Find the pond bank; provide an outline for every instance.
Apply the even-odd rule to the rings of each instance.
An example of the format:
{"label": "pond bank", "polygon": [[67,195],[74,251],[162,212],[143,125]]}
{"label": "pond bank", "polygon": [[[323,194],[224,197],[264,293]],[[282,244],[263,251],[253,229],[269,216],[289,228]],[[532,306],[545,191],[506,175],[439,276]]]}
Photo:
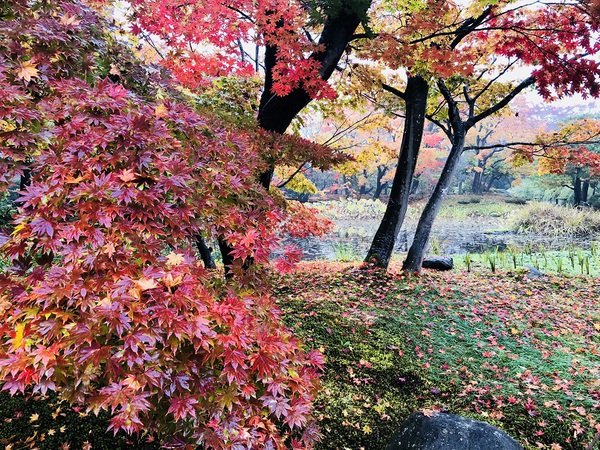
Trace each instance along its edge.
{"label": "pond bank", "polygon": [[[448,198],[435,223],[430,244],[429,254],[463,255],[469,253],[483,253],[487,251],[502,251],[512,248],[523,249],[529,247],[528,251],[564,250],[570,246],[589,250],[591,242],[600,237],[596,236],[592,238],[561,234],[517,233],[511,229],[515,217],[528,206],[507,202],[514,201],[511,197],[493,196],[478,198],[459,196],[453,196]],[[305,260],[361,260],[367,252],[386,206],[382,202],[367,200],[343,200],[312,203],[323,215],[334,222],[333,232],[321,238],[313,238],[289,241],[305,250]],[[399,255],[406,252],[412,241],[423,202],[411,204],[395,247],[395,253]]]}

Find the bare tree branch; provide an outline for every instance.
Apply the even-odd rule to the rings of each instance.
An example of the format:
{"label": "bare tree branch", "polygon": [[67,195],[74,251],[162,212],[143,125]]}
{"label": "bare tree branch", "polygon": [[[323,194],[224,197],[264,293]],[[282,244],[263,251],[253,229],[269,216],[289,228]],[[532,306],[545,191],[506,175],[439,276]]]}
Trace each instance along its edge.
{"label": "bare tree branch", "polygon": [[286,186],[289,182],[291,182],[294,177],[302,170],[307,163],[308,162],[303,162],[292,175],[284,182],[277,185],[278,188],[282,188]]}

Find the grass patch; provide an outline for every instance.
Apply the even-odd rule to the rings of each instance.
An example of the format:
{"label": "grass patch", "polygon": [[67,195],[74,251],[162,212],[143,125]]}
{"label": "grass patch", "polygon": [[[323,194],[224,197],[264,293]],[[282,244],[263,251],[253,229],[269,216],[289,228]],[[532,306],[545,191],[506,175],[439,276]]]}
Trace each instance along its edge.
{"label": "grass patch", "polygon": [[357,251],[351,243],[342,241],[337,241],[332,244],[332,249],[334,253],[334,257],[335,261],[341,262],[345,262],[360,261],[362,257]]}
{"label": "grass patch", "polygon": [[[515,205],[504,203],[509,197],[491,195],[483,196],[463,196],[455,195],[446,197],[439,213],[438,217],[454,219],[467,219],[475,217],[484,217],[507,218],[515,209]],[[324,216],[333,221],[346,220],[369,220],[382,218],[387,205],[379,200],[355,199],[340,198],[339,200],[313,202],[310,206],[319,210]],[[427,201],[425,200],[410,203],[405,219],[415,221],[419,219],[421,213]]]}
{"label": "grass patch", "polygon": [[489,195],[487,196],[456,196],[447,196],[438,215],[439,218],[452,219],[492,218],[507,218],[514,210],[516,206],[507,204],[504,201],[507,197]]}
{"label": "grass patch", "polygon": [[371,272],[329,263],[305,265],[305,270],[277,280],[276,294],[288,322],[309,345],[323,349],[328,360],[319,407],[324,437],[320,449],[381,449],[401,422],[412,412],[424,407],[470,416],[501,427],[529,449],[540,448],[582,449],[583,443],[592,441],[600,422],[600,315],[599,311],[600,282],[587,278],[554,277],[540,281],[527,280],[523,275],[445,273],[425,274],[419,278]]}
{"label": "grass patch", "polygon": [[573,276],[582,275],[596,277],[600,276],[600,242],[592,241],[588,250],[574,247],[570,247],[555,251],[537,247],[533,249],[529,245],[522,249],[510,247],[503,251],[496,250],[480,254],[474,253],[453,255],[455,269],[467,271],[490,272],[502,271],[500,272],[522,271],[525,265],[540,270],[543,274],[566,275]]}
{"label": "grass patch", "polygon": [[580,209],[572,207],[555,205],[544,203],[533,202],[516,211],[514,215],[511,219],[511,228],[515,231],[521,233],[532,233],[557,236],[587,236],[600,233],[600,212],[589,209]]}

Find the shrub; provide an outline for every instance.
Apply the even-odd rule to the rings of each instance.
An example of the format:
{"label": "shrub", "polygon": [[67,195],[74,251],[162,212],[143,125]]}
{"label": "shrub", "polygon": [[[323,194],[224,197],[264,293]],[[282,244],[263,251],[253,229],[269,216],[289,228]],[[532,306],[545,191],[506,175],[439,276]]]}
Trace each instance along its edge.
{"label": "shrub", "polygon": [[[2,5],[2,13],[11,19],[0,22],[0,121],[3,141],[0,162],[0,188],[4,194],[28,166],[32,180],[21,193],[13,233],[0,233],[3,258],[11,264],[0,276],[0,382],[4,391],[46,395],[52,391],[87,411],[111,413],[110,428],[115,431],[155,433],[172,448],[185,448],[188,444],[217,449],[281,447],[285,441],[309,446],[317,437],[311,410],[322,359],[317,351],[306,354],[282,322],[267,289],[264,267],[282,229],[308,233],[317,222],[301,204],[288,208],[267,194],[256,180],[266,166],[256,144],[272,136],[228,127],[193,110],[169,83],[152,78],[112,81],[106,77],[106,60],[129,56],[125,46],[109,54],[105,21],[83,4],[59,1],[32,2],[23,0]],[[225,240],[233,249],[232,279],[224,284],[221,273],[207,270],[195,257],[192,244],[198,235]],[[285,270],[299,256],[291,250],[277,264]],[[292,218],[300,217],[305,223],[294,226]]]}

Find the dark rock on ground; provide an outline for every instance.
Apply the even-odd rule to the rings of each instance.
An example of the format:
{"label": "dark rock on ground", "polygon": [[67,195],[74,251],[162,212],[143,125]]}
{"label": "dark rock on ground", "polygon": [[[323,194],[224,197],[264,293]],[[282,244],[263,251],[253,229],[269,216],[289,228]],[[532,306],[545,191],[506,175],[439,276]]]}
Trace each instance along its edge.
{"label": "dark rock on ground", "polygon": [[443,271],[450,270],[453,268],[453,259],[449,257],[434,257],[430,258],[424,258],[422,266],[424,268],[431,269]]}
{"label": "dark rock on ground", "polygon": [[407,418],[390,440],[386,450],[523,450],[522,446],[499,429],[489,424],[456,415],[432,412],[431,417],[420,412],[416,412]]}
{"label": "dark rock on ground", "polygon": [[543,273],[534,267],[530,265],[526,265],[525,268],[528,269],[527,278],[532,279],[536,279],[541,278],[543,277]]}

